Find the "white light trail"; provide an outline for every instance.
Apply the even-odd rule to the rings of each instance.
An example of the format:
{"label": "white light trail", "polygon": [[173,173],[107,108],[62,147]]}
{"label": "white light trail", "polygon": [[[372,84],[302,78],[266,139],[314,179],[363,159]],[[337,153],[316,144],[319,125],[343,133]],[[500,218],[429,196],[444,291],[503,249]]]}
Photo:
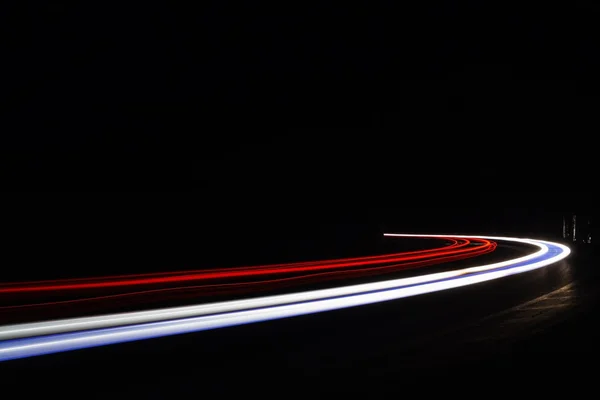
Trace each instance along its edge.
{"label": "white light trail", "polygon": [[474,284],[528,271],[549,265],[568,257],[571,249],[561,244],[538,240],[502,237],[475,236],[400,234],[385,234],[385,236],[434,238],[441,237],[482,239],[522,243],[538,247],[538,251],[528,255],[510,260],[463,269],[371,283],[289,294],[207,304],[89,317],[2,326],[0,328],[0,361],[103,345],[211,329],[321,312],[392,300]]}

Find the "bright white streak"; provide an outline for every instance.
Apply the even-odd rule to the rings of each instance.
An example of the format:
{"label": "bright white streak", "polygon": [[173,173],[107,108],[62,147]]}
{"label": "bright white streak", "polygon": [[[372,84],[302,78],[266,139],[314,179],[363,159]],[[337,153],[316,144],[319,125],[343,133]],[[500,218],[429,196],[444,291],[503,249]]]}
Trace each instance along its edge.
{"label": "bright white streak", "polygon": [[[538,247],[538,251],[528,255],[510,260],[453,271],[429,274],[371,283],[296,293],[198,305],[168,308],[144,311],[112,314],[90,317],[74,318],[40,322],[0,326],[0,340],[4,340],[60,333],[137,324],[226,313],[316,300],[334,297],[353,295],[366,292],[396,288],[425,283],[480,272],[492,270],[532,260],[544,256],[548,251],[548,247],[544,242],[528,239],[500,237],[449,235],[393,234],[383,234],[386,236],[436,238],[469,238],[515,242],[532,245]],[[562,246],[565,253],[563,258],[567,256],[570,251],[566,246],[550,243],[556,246]]]}
{"label": "bright white streak", "polygon": [[26,339],[21,344],[18,340],[13,343],[8,342],[3,346],[0,342],[0,361],[104,345],[219,328],[340,309],[386,301],[465,286],[529,271],[546,266],[566,258],[570,253],[570,249],[563,245],[540,241],[540,245],[553,247],[550,256],[543,255],[531,263],[515,263],[514,267],[505,268],[443,281],[426,283],[415,286],[395,288],[377,292],[361,293],[344,297],[331,298],[296,304],[288,304],[260,309],[246,310],[222,314],[159,322],[85,332],[65,334],[55,336]]}

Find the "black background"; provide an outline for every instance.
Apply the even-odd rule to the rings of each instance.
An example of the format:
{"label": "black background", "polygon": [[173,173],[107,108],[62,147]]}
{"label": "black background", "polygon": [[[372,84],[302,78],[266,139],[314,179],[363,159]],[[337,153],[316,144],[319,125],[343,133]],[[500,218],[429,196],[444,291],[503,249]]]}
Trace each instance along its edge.
{"label": "black background", "polygon": [[[153,265],[157,268],[198,262],[197,252],[205,253],[204,263],[281,259],[324,254],[334,246],[371,251],[383,231],[511,232],[544,235],[559,235],[563,210],[592,212],[593,166],[598,56],[593,37],[599,9],[589,1],[557,5],[536,2],[518,6],[497,2],[438,2],[427,5],[380,1],[358,6],[323,1],[273,5],[262,1],[240,6],[217,1],[185,6],[156,1],[118,5],[60,2],[33,5],[11,2],[3,6],[3,114],[0,140],[5,206],[2,216],[7,258],[20,276],[49,274],[45,262],[58,274],[88,265],[91,271],[128,269],[127,265]],[[248,233],[242,241],[228,235],[233,230]]]}

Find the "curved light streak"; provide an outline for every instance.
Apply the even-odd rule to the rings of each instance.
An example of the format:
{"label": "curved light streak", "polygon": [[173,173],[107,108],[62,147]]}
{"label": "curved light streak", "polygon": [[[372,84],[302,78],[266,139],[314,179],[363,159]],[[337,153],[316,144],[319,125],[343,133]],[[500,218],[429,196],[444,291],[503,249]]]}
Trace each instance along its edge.
{"label": "curved light streak", "polygon": [[201,296],[227,293],[228,294],[250,292],[255,293],[260,290],[269,290],[291,286],[295,284],[302,284],[314,282],[322,282],[345,278],[346,279],[390,273],[445,263],[483,255],[494,251],[497,246],[495,242],[488,241],[467,254],[458,254],[443,256],[436,254],[429,259],[395,264],[384,263],[366,267],[346,270],[321,272],[304,275],[248,282],[190,286],[182,286],[171,288],[165,288],[115,294],[59,301],[38,303],[31,303],[13,306],[0,306],[0,312],[8,310],[22,310],[34,308],[46,308],[87,303],[97,303],[104,300],[130,301],[143,296],[155,296],[166,295],[178,292],[192,291],[191,295],[197,298]]}
{"label": "curved light streak", "polygon": [[[278,275],[289,275],[295,273],[305,273],[387,264],[429,259],[449,255],[457,255],[462,254],[466,256],[478,253],[478,248],[467,247],[471,244],[469,239],[463,237],[463,241],[455,240],[452,245],[430,249],[375,256],[358,257],[319,261],[314,261],[262,266],[211,269],[203,270],[114,276],[104,277],[70,279],[0,284],[0,294],[11,294],[49,292],[143,286],[161,284],[212,281],[222,279],[256,277]],[[453,240],[454,239],[441,237],[439,239]]]}
{"label": "curved light streak", "polygon": [[433,238],[437,237],[468,238],[522,243],[534,246],[540,249],[532,254],[510,260],[463,269],[371,283],[289,294],[192,306],[43,322],[0,327],[0,339],[8,339],[0,343],[0,361],[119,343],[213,329],[352,307],[397,299],[470,285],[529,271],[555,263],[567,257],[571,249],[561,244],[540,240],[502,237],[446,235],[386,234],[384,236]]}
{"label": "curved light streak", "polygon": [[[195,304],[204,303],[209,296],[241,295],[250,294],[256,298],[263,292],[286,289],[289,293],[294,291],[293,286],[305,285],[314,282],[322,283],[342,279],[355,279],[366,276],[371,277],[435,265],[483,255],[496,250],[497,242],[487,240],[435,238],[430,240],[451,243],[443,247],[383,255],[261,266],[218,269],[208,270],[214,272],[239,272],[272,270],[274,274],[256,278],[233,281],[203,282],[207,270],[183,271],[172,273],[158,273],[114,276],[0,284],[0,296],[4,289],[9,289],[7,300],[14,304],[0,306],[0,321],[4,320],[4,324],[15,324],[41,320],[52,320],[70,318],[86,315],[95,315],[131,311],[142,305],[148,309],[151,303],[158,301],[182,301],[192,300]],[[309,265],[317,267],[290,275],[284,271],[298,265]],[[155,281],[150,287],[135,281],[140,278]],[[179,278],[169,284],[165,282],[158,284],[165,276]],[[51,296],[61,296],[55,300],[45,298],[48,287],[52,287]],[[89,283],[109,284],[105,287],[89,288]]]}

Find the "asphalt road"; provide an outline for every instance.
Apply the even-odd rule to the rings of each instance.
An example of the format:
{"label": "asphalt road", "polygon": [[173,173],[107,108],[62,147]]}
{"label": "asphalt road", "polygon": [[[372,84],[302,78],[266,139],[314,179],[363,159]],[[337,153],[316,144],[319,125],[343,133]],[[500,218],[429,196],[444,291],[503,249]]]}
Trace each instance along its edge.
{"label": "asphalt road", "polygon": [[[594,382],[583,378],[594,372],[579,359],[592,360],[597,353],[594,307],[597,303],[598,274],[592,269],[590,248],[585,251],[578,250],[567,260],[543,269],[469,287],[385,303],[252,325],[80,351],[0,364],[3,386],[20,390],[25,398],[37,394],[84,398],[179,398],[193,395],[222,396],[318,396],[325,393],[379,397],[392,393],[399,395],[409,389],[476,394],[475,385],[495,385],[496,390],[514,390],[557,391],[559,386],[581,388]],[[452,383],[454,387],[444,389],[443,385]]]}

